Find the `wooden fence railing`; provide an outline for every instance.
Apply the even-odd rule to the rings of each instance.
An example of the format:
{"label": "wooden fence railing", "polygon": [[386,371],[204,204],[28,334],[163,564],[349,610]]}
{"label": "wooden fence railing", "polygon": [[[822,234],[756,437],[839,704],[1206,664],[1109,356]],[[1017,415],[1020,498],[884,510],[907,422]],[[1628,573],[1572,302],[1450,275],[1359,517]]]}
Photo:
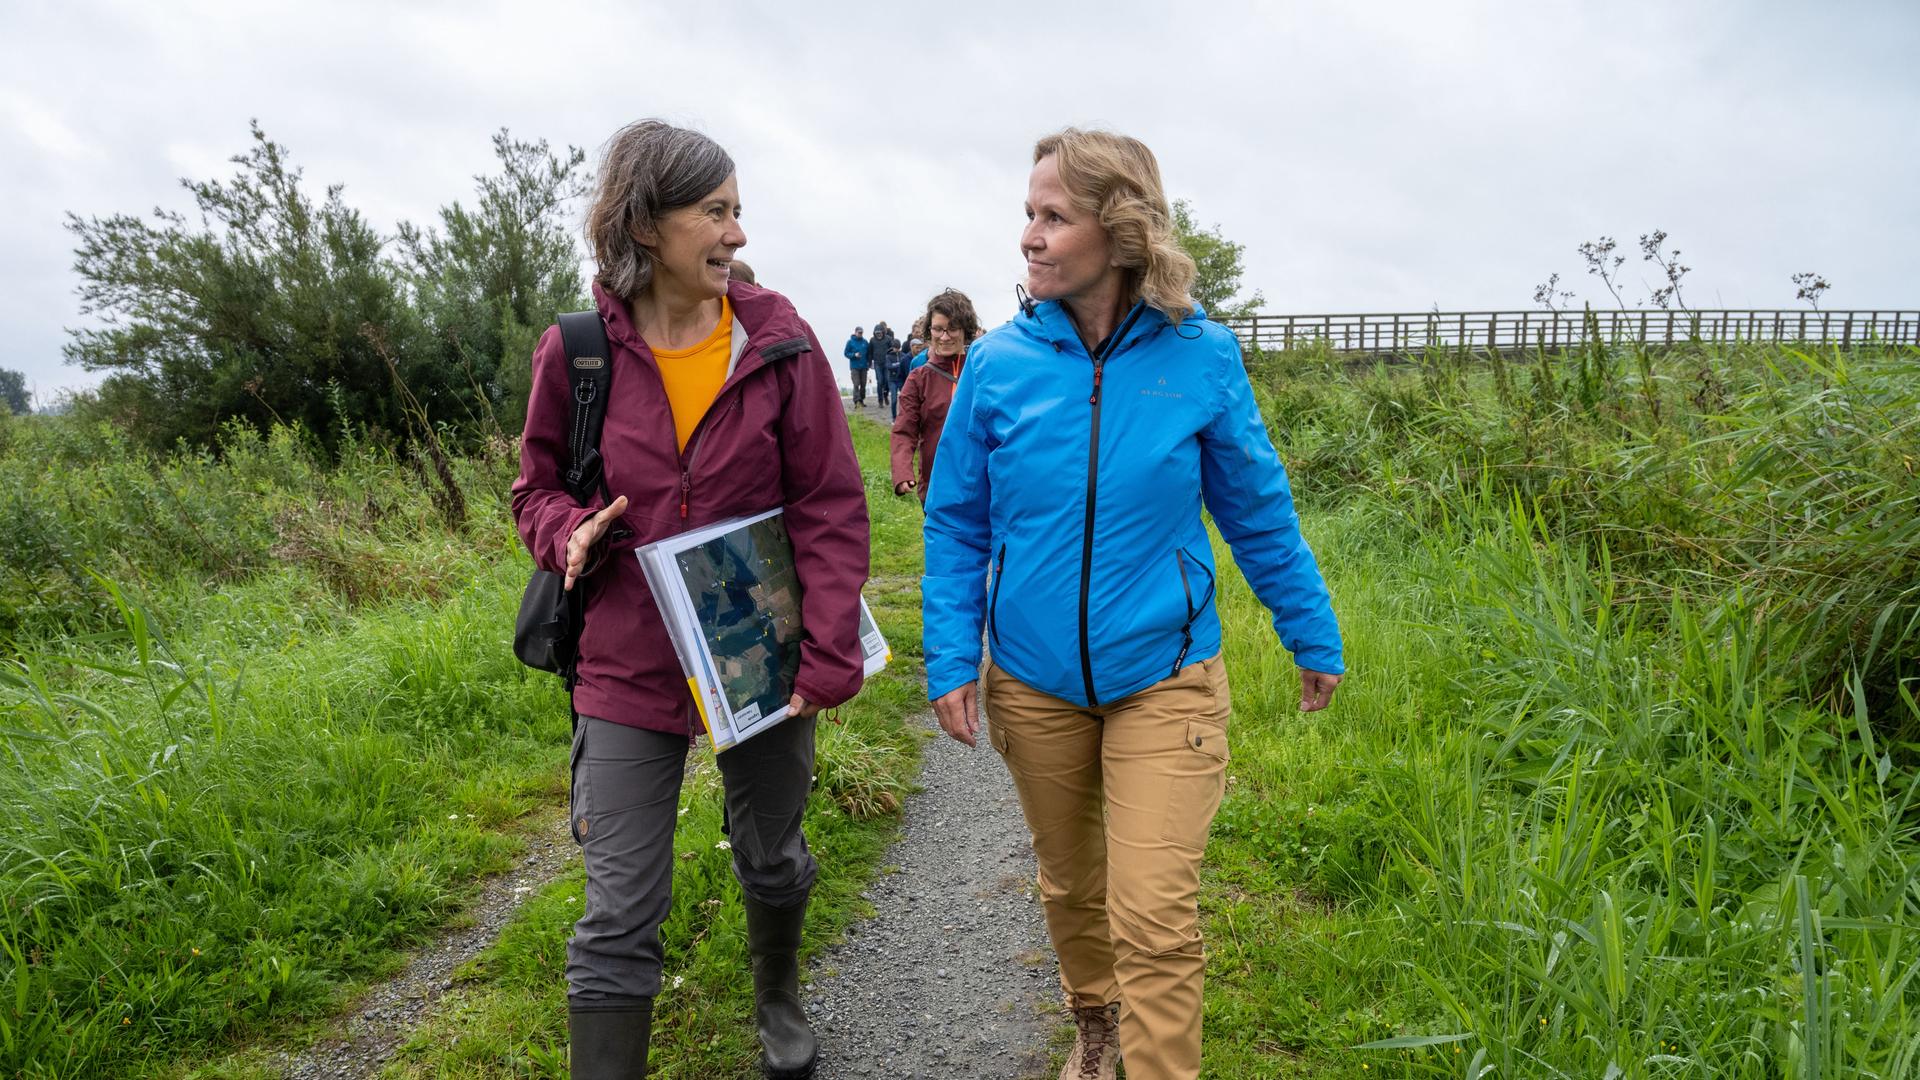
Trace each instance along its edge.
{"label": "wooden fence railing", "polygon": [[1587,343],[1596,327],[1601,340],[1610,343],[1674,344],[1695,340],[1715,342],[1781,342],[1849,346],[1873,342],[1920,345],[1920,310],[1849,310],[1843,311],[1715,309],[1680,311],[1594,311],[1592,327],[1585,311],[1511,311],[1288,315],[1258,315],[1222,320],[1248,345],[1270,350],[1289,349],[1323,341],[1336,352],[1388,354],[1415,353],[1435,346],[1522,351],[1540,344],[1551,350]]}

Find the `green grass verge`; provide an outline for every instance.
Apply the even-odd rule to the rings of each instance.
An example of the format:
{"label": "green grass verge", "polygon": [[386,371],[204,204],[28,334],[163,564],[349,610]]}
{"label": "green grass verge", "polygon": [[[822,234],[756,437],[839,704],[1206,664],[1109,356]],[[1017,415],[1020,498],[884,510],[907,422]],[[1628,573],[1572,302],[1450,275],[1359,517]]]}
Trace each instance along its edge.
{"label": "green grass verge", "polygon": [[[822,870],[812,897],[803,957],[838,939],[846,926],[872,911],[860,897],[898,826],[897,811],[917,772],[922,734],[906,720],[925,708],[920,649],[920,512],[916,503],[890,495],[885,428],[856,417],[852,429],[868,487],[873,530],[872,573],[866,596],[894,652],[893,662],[840,711],[841,725],[821,724],[817,786],[804,825]],[[742,911],[720,831],[721,782],[710,757],[696,758],[682,797],[683,814],[675,835],[674,909],[662,929],[666,985],[656,1004],[651,1076],[686,1079],[758,1076]],[[386,1072],[389,1077],[565,1077],[565,943],[580,912],[584,874],[574,873],[542,890],[520,911],[495,946],[464,968],[440,1015],[412,1037]]]}
{"label": "green grass verge", "polygon": [[1208,1076],[1898,1077],[1920,1069],[1920,949],[1916,949],[1913,627],[1916,482],[1915,356],[1903,350],[1817,357],[1782,350],[1698,350],[1665,357],[1590,356],[1536,373],[1525,395],[1482,365],[1340,374],[1307,361],[1262,389],[1304,495],[1304,517],[1343,616],[1351,675],[1333,711],[1298,715],[1292,667],[1238,575],[1223,574],[1222,608],[1236,702],[1229,792],[1214,829],[1203,902],[1209,943]]}

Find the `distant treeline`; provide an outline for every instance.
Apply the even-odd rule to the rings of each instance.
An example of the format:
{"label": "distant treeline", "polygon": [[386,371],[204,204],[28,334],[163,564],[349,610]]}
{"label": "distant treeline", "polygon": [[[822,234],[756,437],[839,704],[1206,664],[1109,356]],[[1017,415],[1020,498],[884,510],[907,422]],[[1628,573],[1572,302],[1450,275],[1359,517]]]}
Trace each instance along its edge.
{"label": "distant treeline", "polygon": [[584,306],[585,285],[564,207],[587,185],[584,151],[494,135],[498,172],[477,177],[476,203],[450,203],[427,228],[403,222],[392,236],[381,235],[333,184],[317,202],[307,196],[285,149],[254,123],[252,149],[233,159],[237,171],[228,181],[183,180],[197,211],[69,218],[86,327],[72,331],[65,356],[90,371],[110,373],[98,389],[79,396],[76,409],[111,421],[148,448],[217,447],[223,425],[237,417],[257,428],[296,423],[331,453],[346,437],[415,444],[450,430],[462,441],[520,429],[532,346],[557,312]]}

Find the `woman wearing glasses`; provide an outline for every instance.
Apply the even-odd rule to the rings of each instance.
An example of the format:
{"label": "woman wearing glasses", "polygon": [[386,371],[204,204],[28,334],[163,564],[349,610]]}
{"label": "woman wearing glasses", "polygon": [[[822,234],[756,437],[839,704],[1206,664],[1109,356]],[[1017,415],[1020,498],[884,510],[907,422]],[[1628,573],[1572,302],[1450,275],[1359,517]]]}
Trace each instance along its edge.
{"label": "woman wearing glasses", "polygon": [[[976,344],[956,391],[925,514],[924,641],[930,697],[943,730],[970,746],[980,731],[975,686],[990,718],[989,740],[1010,769],[1034,843],[1043,909],[1079,1034],[1063,1076],[1112,1079],[1120,1055],[1131,1077],[1180,1080],[1200,1074],[1203,958],[1197,908],[1202,854],[1224,791],[1230,704],[1205,507],[1301,671],[1303,712],[1326,707],[1343,670],[1341,640],[1325,583],[1299,529],[1286,473],[1260,416],[1234,335],[1206,318],[1189,295],[1196,267],[1176,242],[1156,159],[1140,141],[1110,133],[1067,129],[1036,144],[1021,241],[1033,303]],[[991,640],[991,662],[979,673],[983,631]]]}
{"label": "woman wearing glasses", "polygon": [[[909,373],[898,394],[898,410],[892,430],[891,471],[896,496],[917,490],[924,505],[936,451],[969,346],[979,327],[972,301],[961,292],[949,288],[929,300],[925,317],[929,339],[929,361]],[[918,472],[913,466],[918,456]]]}

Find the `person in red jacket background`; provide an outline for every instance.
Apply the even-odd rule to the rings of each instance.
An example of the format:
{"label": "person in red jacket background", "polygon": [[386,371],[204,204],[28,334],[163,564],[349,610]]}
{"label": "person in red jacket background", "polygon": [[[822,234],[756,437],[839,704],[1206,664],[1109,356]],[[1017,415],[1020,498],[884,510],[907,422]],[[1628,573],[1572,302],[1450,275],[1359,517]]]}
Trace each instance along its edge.
{"label": "person in red jacket background", "polygon": [[791,691],[793,717],[719,755],[736,877],[742,886],[764,1071],[779,1078],[811,1076],[818,1050],[799,1000],[797,955],[809,892],[818,870],[800,827],[813,771],[816,713],[851,699],[862,683],[858,596],[869,570],[869,527],[862,480],[828,356],[785,296],[730,278],[729,263],[745,242],[733,160],[717,143],[698,133],[647,119],[616,132],[605,150],[586,227],[598,267],[592,292],[611,347],[611,386],[600,449],[605,466],[603,495],[580,506],[564,490],[571,399],[565,349],[556,326],[539,342],[511,510],[535,563],[587,593],[573,692],[571,826],[586,861],[586,908],[567,946],[567,969],[572,1077],[644,1077],[654,1000],[661,984],[660,926],[669,911],[675,823],[686,753],[699,724],[687,684],[634,548],[702,525],[783,506],[801,586],[805,637]]}
{"label": "person in red jacket background", "polygon": [[[946,289],[929,301],[925,318],[930,341],[928,363],[912,370],[899,391],[898,408],[891,435],[891,473],[896,496],[917,490],[922,504],[926,499],[927,483],[954,390],[964,366],[966,350],[980,327],[971,299],[957,290]],[[913,466],[917,455],[918,469]]]}

